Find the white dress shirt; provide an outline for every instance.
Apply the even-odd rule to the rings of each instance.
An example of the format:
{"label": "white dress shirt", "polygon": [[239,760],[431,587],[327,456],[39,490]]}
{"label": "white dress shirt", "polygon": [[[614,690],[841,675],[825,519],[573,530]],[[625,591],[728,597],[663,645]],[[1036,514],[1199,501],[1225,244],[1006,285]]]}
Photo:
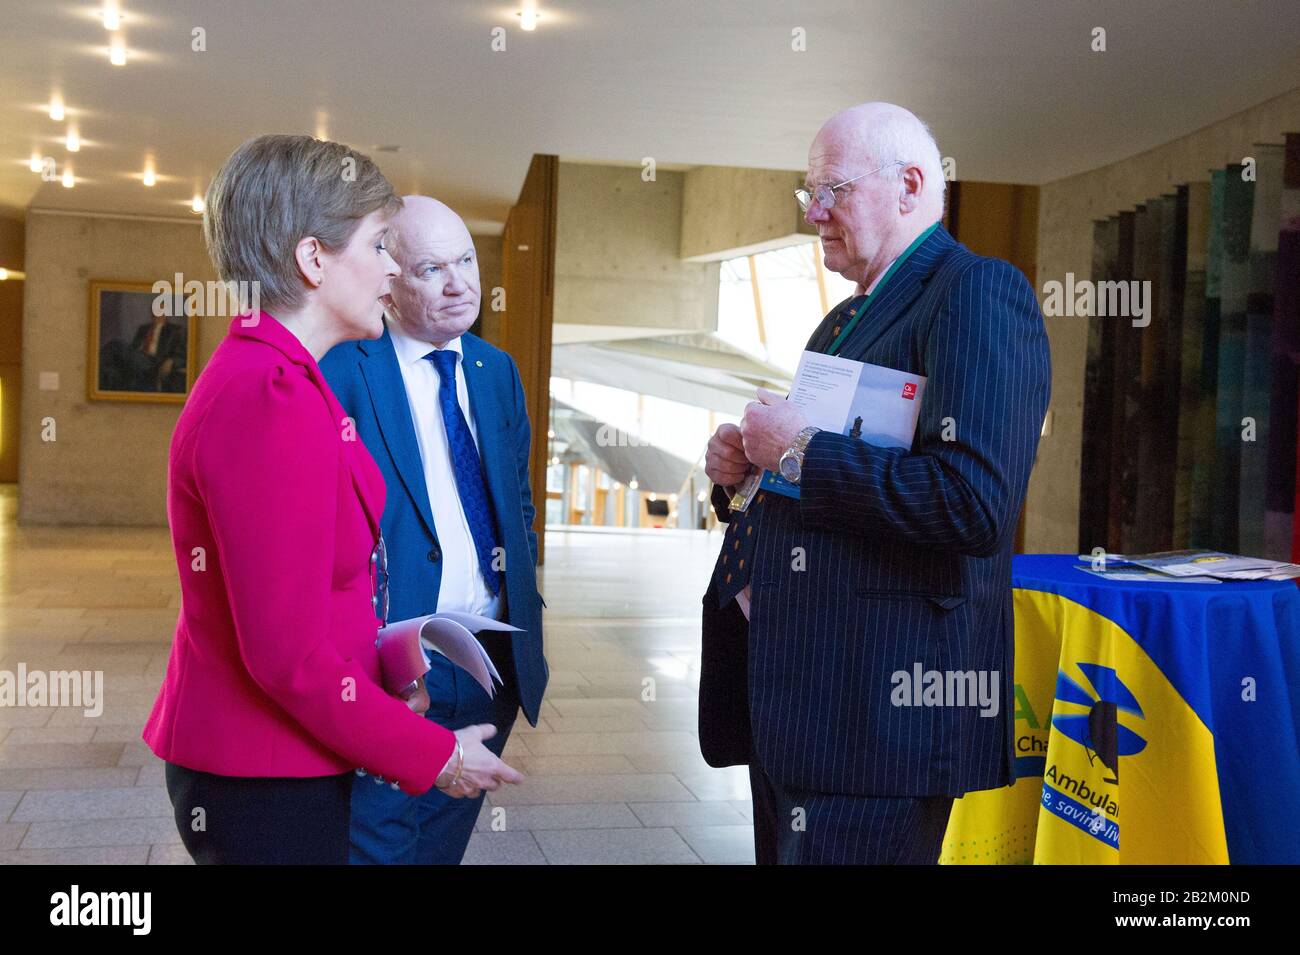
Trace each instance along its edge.
{"label": "white dress shirt", "polygon": [[[405,387],[423,467],[424,478],[442,557],[441,581],[436,611],[464,611],[500,619],[501,598],[491,593],[480,567],[477,549],[460,499],[439,400],[441,378],[432,361],[423,358],[437,346],[409,337],[390,317],[388,324]],[[464,358],[460,336],[444,345],[458,355],[455,369],[457,400],[478,448],[480,444],[470,404],[462,365]]]}

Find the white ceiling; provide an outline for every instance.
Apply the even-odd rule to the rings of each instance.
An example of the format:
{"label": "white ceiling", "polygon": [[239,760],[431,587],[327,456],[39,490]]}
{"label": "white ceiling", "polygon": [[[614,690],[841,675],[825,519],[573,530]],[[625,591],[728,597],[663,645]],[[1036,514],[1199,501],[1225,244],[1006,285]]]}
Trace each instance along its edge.
{"label": "white ceiling", "polygon": [[[1221,2],[986,0],[857,0],[793,3],[783,0],[539,1],[543,19],[536,33],[521,32],[514,13],[521,1],[355,0],[123,0],[127,66],[108,64],[108,34],[95,15],[98,4],[42,0],[0,0],[0,213],[35,207],[185,216],[185,203],[240,141],[263,132],[315,132],[319,111],[330,136],[369,151],[385,143],[401,146],[396,154],[374,154],[400,191],[428,192],[450,202],[480,231],[500,226],[535,151],[577,159],[802,169],[810,138],[826,116],[851,103],[884,98],[910,107],[933,126],[944,155],[956,159],[958,178],[1041,183],[1130,156],[1293,88],[1300,82],[1300,20],[1296,0]],[[63,164],[66,127],[43,112],[53,89],[60,89],[85,144],[72,158],[77,187],[42,182],[27,167],[33,148]],[[155,154],[160,183],[148,190],[138,181],[146,150]],[[1107,28],[1107,53],[1090,51],[1092,27]],[[507,51],[492,52],[490,30],[507,26]],[[207,52],[191,52],[191,30],[205,29]],[[791,30],[806,30],[807,52],[791,51]]]}

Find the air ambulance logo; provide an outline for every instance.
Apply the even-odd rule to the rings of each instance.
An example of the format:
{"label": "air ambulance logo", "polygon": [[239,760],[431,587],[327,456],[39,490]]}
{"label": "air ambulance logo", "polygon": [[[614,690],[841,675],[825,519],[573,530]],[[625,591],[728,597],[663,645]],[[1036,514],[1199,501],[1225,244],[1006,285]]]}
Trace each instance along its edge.
{"label": "air ambulance logo", "polygon": [[1099,761],[1112,776],[1101,781],[1108,784],[1118,784],[1120,757],[1134,755],[1146,748],[1146,740],[1119,720],[1119,714],[1123,713],[1139,719],[1145,719],[1140,704],[1112,668],[1083,662],[1076,664],[1091,684],[1091,689],[1085,688],[1062,671],[1058,671],[1056,700],[1088,708],[1086,713],[1053,715],[1052,727],[1085,748],[1090,766]]}

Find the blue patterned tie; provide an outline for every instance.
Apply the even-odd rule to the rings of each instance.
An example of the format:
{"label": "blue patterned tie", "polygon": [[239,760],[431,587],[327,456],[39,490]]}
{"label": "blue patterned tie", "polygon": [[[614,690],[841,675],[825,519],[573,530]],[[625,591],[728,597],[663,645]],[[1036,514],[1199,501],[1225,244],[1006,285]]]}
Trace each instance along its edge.
{"label": "blue patterned tie", "polygon": [[458,401],[455,372],[458,355],[454,349],[444,348],[429,353],[423,357],[432,362],[440,377],[439,401],[451,455],[457,489],[473,538],[484,578],[493,594],[499,594],[501,587],[501,571],[493,567],[494,552],[498,544],[481,461],[470,429]]}

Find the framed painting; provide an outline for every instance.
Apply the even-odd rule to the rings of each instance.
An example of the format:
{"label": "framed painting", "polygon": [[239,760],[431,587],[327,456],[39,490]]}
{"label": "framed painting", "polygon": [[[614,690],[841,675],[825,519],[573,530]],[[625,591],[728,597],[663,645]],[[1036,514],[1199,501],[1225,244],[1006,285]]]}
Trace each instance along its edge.
{"label": "framed painting", "polygon": [[88,399],[182,404],[186,400],[197,372],[197,318],[187,312],[180,297],[157,293],[152,284],[91,280],[89,292]]}

